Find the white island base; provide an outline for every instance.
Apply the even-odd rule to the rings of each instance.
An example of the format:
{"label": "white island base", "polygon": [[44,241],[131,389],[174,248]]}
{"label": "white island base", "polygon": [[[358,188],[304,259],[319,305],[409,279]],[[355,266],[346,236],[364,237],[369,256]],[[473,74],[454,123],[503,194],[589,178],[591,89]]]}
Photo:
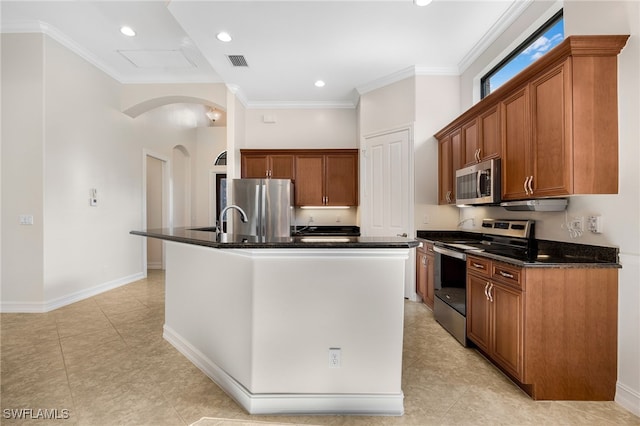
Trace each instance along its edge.
{"label": "white island base", "polygon": [[[164,337],[240,404],[249,414],[334,414],[403,415],[403,393],[401,389],[405,264],[410,248],[244,249],[220,249],[166,241],[166,311]],[[330,360],[330,348],[339,348],[339,359]]]}

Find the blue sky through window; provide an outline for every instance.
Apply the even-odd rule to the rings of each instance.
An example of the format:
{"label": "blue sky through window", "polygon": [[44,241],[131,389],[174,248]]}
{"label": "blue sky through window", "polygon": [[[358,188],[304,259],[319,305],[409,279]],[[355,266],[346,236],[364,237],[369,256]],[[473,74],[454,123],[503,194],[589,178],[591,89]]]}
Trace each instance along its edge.
{"label": "blue sky through window", "polygon": [[551,27],[521,52],[507,63],[489,78],[490,82],[490,92],[494,91],[503,84],[564,40],[564,30],[563,19],[561,19]]}

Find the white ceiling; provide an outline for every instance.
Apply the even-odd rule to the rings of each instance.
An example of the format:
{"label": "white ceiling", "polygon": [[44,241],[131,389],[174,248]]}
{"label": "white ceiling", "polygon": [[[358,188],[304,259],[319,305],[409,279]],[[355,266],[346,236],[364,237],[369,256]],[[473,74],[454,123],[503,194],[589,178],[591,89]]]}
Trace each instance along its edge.
{"label": "white ceiling", "polygon": [[[85,58],[122,83],[169,83],[224,82],[231,87],[248,107],[307,106],[354,107],[360,94],[410,75],[433,74],[458,74],[529,5],[532,0],[435,0],[427,7],[417,7],[409,0],[369,1],[362,0],[340,1],[266,1],[222,1],[212,0],[184,1],[2,1],[0,7],[2,32],[44,32]],[[226,55],[244,55],[249,67],[233,67]],[[122,35],[119,30],[122,25],[128,25],[138,33],[133,39]],[[224,29],[234,38],[230,43],[222,43],[214,36]],[[318,78],[327,82],[324,88],[315,88],[314,83]]]}

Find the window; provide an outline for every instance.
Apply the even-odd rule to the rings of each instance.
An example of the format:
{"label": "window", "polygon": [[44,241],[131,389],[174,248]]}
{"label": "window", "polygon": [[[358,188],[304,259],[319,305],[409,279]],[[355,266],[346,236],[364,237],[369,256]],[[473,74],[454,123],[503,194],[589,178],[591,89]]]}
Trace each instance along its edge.
{"label": "window", "polygon": [[525,68],[564,40],[563,12],[561,10],[549,20],[539,29],[528,38],[503,60],[485,75],[481,80],[481,97],[484,98]]}
{"label": "window", "polygon": [[224,151],[220,154],[219,154],[214,163],[214,165],[218,166],[221,165],[227,165],[227,151]]}

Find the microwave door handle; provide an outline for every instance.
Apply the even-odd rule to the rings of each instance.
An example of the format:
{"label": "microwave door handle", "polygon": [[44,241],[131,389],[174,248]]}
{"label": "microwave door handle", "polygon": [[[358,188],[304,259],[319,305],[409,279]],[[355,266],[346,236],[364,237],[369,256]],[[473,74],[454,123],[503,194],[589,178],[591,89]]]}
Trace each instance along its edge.
{"label": "microwave door handle", "polygon": [[480,169],[477,173],[476,186],[476,193],[477,197],[481,197],[481,183],[482,173],[483,173]]}

